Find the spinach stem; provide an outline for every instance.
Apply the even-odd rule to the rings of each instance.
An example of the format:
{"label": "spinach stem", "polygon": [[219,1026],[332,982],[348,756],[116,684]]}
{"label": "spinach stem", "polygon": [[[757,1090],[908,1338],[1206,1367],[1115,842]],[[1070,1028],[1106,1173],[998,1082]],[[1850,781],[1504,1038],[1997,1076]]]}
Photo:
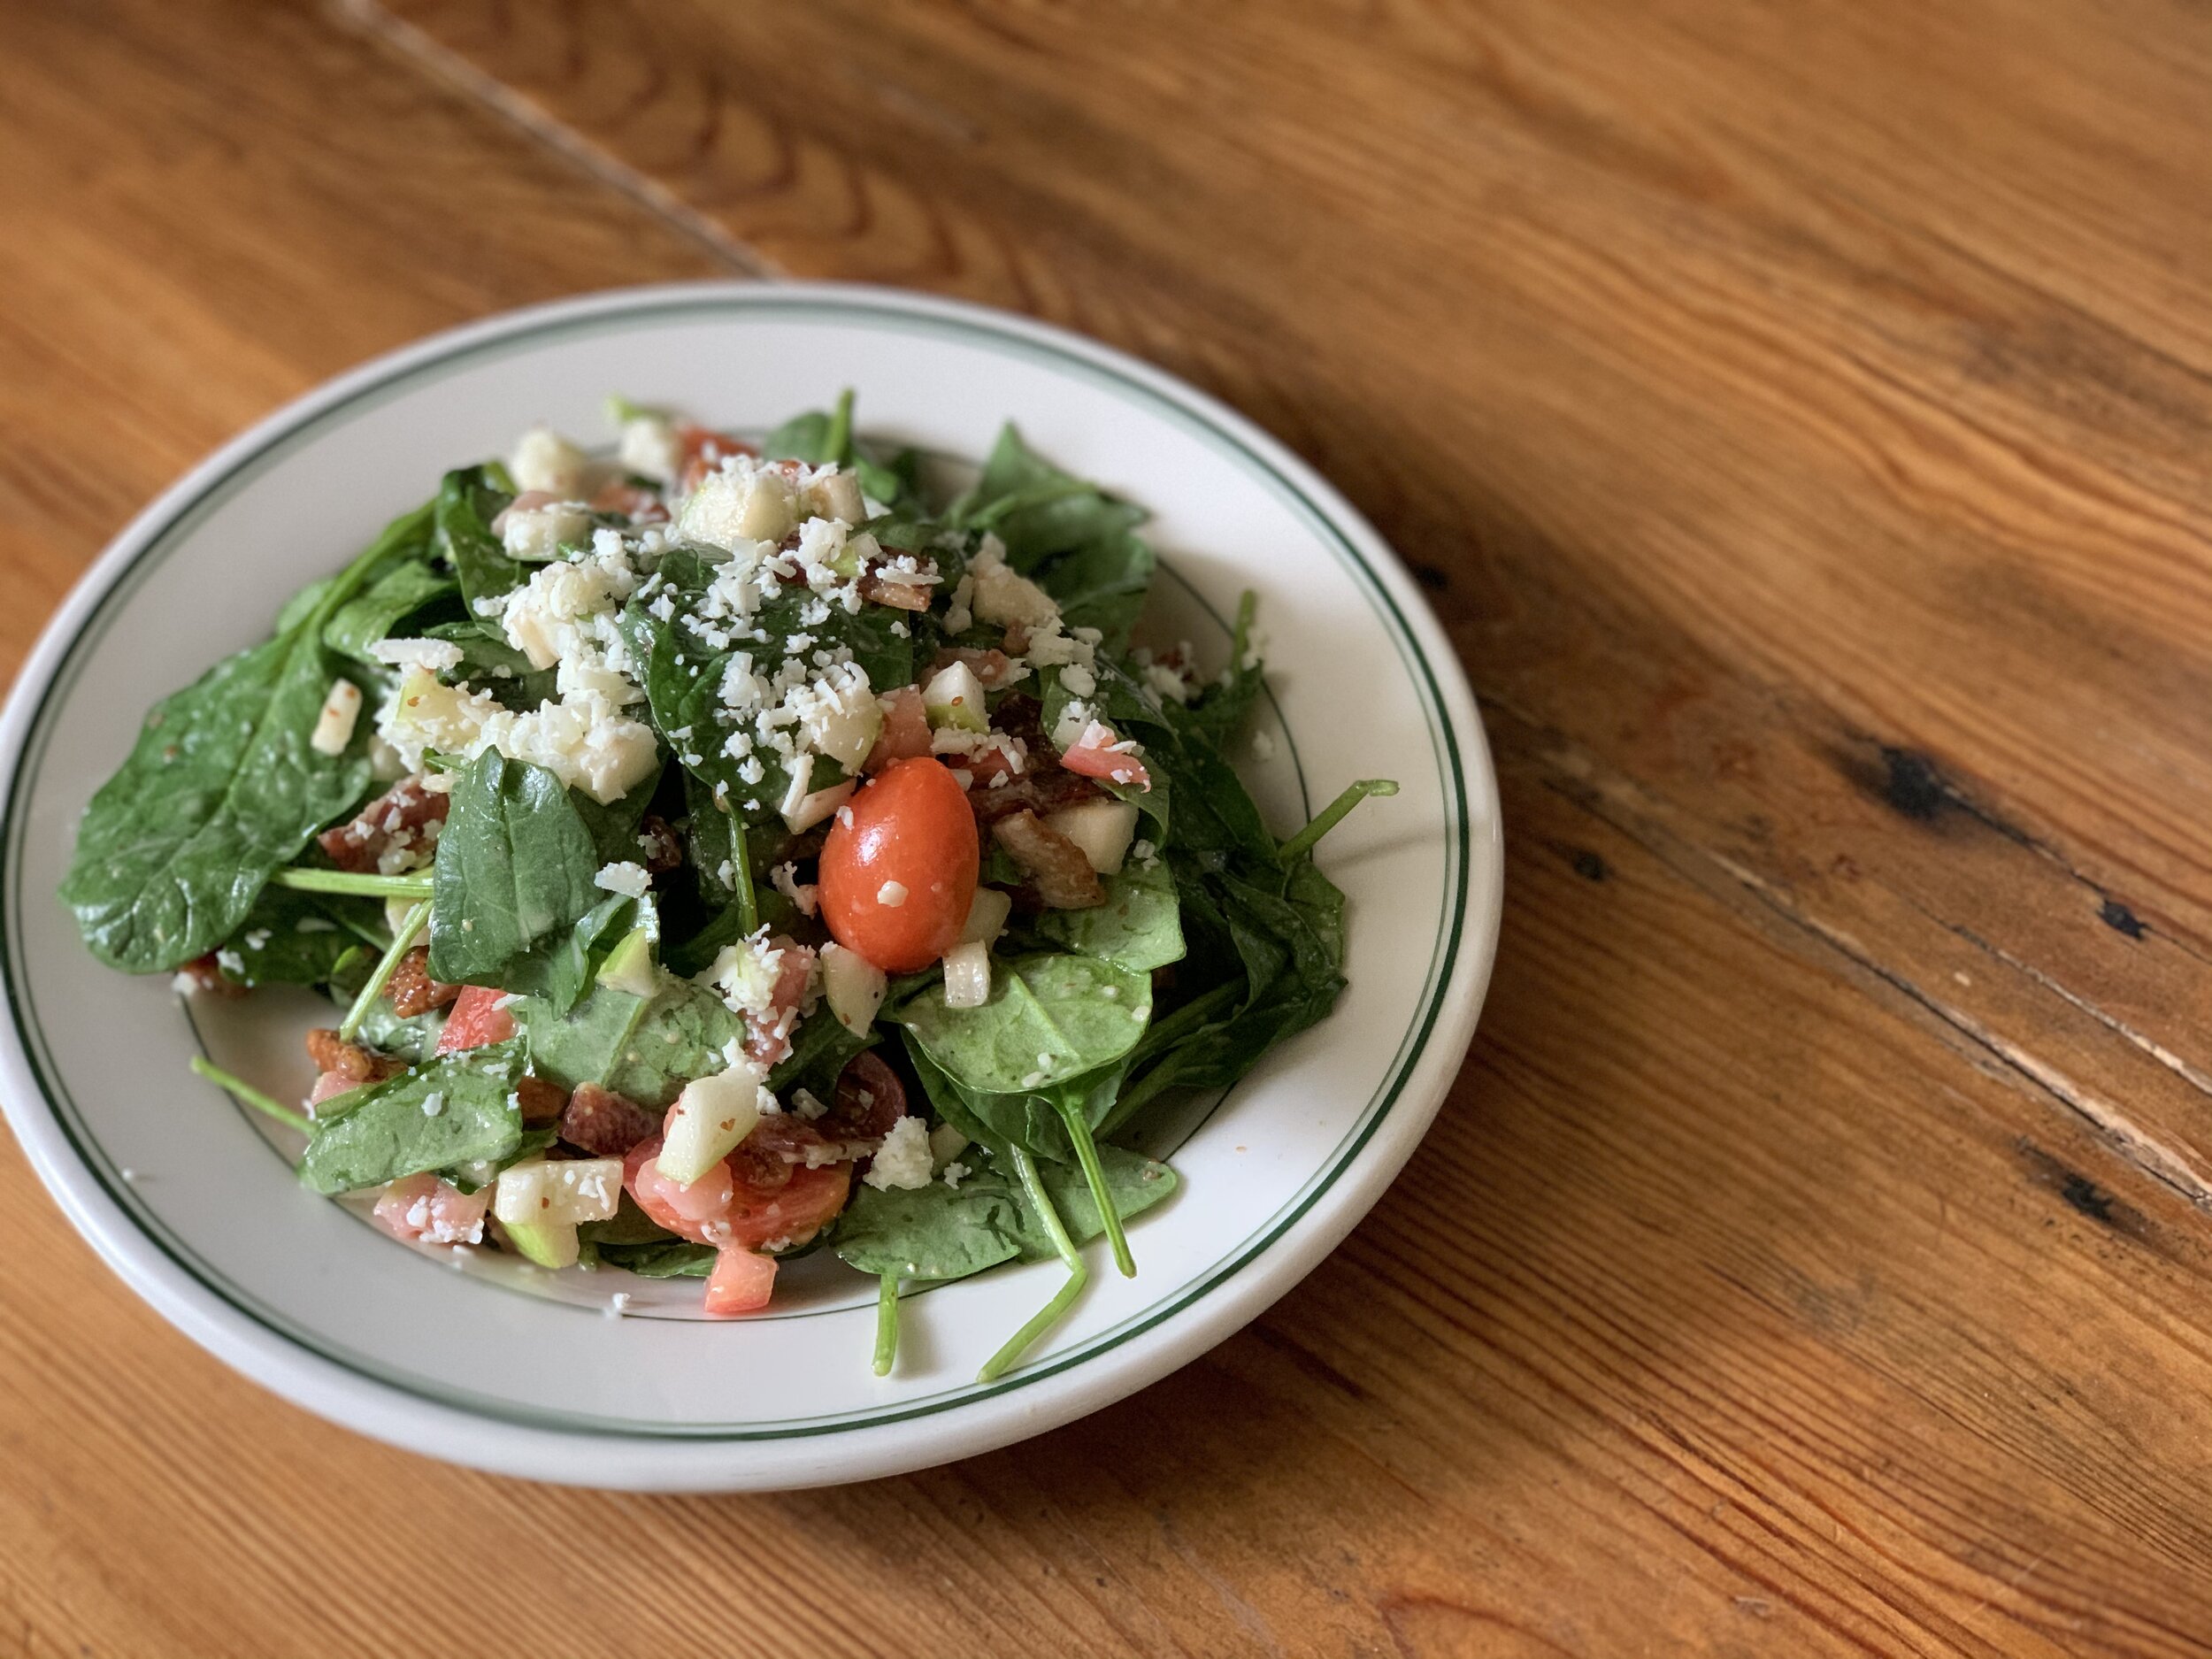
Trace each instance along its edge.
{"label": "spinach stem", "polygon": [[851,457],[852,440],[852,422],[855,397],[853,388],[848,388],[840,393],[825,441],[825,448],[828,460],[833,465],[845,465]]}
{"label": "spinach stem", "polygon": [[749,852],[743,818],[733,812],[730,816],[733,849],[733,887],[742,935],[749,937],[759,926],[756,890],[749,864]]}
{"label": "spinach stem", "polygon": [[224,1089],[242,1103],[311,1136],[315,1125],[303,1113],[284,1105],[232,1074],[219,1069],[203,1056],[194,1056],[188,1063],[192,1071]]}
{"label": "spinach stem", "polygon": [[1036,1339],[1064,1315],[1087,1283],[1087,1271],[1062,1223],[1029,1154],[1017,1146],[1010,1152],[1029,1200],[1070,1273],[1061,1290],[984,1363],[978,1374],[979,1382],[992,1382],[1013,1364]]}
{"label": "spinach stem", "polygon": [[1256,618],[1258,597],[1256,590],[1247,589],[1241,594],[1233,627],[1230,666],[1233,673],[1240,673],[1244,668],[1245,659],[1249,649],[1252,626]]}
{"label": "spinach stem", "polygon": [[429,875],[383,875],[287,866],[273,872],[271,879],[274,885],[302,891],[382,898],[428,899],[434,882]]}
{"label": "spinach stem", "polygon": [[899,1274],[887,1271],[880,1277],[876,1338],[873,1359],[873,1373],[879,1377],[890,1375],[895,1358],[898,1337],[898,1295]]}
{"label": "spinach stem", "polygon": [[1060,1110],[1111,1248],[1117,1267],[1124,1278],[1134,1278],[1136,1270],[1118,1210],[1108,1186],[1092,1130],[1079,1103],[1062,1102]]}
{"label": "spinach stem", "polygon": [[377,998],[383,993],[403,956],[408,952],[428,923],[433,902],[426,896],[414,905],[366,982],[362,987],[338,1028],[341,1041],[352,1042]]}
{"label": "spinach stem", "polygon": [[1389,796],[1398,794],[1399,785],[1391,780],[1363,780],[1350,785],[1301,831],[1282,844],[1279,851],[1279,861],[1286,865],[1308,854],[1323,836],[1340,822],[1360,802],[1371,796]]}

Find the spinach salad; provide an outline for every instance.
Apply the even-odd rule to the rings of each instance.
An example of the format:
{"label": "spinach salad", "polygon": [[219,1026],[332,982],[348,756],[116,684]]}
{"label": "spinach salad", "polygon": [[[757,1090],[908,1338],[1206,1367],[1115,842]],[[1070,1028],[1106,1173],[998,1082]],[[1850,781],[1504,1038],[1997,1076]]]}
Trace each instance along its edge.
{"label": "spinach salad", "polygon": [[1135,508],[1043,461],[1009,426],[969,488],[933,497],[919,457],[858,443],[849,395],[751,443],[618,400],[612,457],[534,429],[507,462],[462,466],[345,567],[287,603],[271,635],[155,707],[127,761],[88,804],[63,895],[101,960],[212,995],[280,982],[318,988],[342,1011],[307,1041],[319,1080],[298,1110],[197,1060],[201,1073],[305,1136],[300,1179],[319,1194],[373,1193],[375,1222],[418,1246],[512,1250],[537,1264],[701,1278],[710,1314],[766,1307],[780,1259],[822,1248],[880,1283],[877,1370],[892,1366],[900,1291],[1018,1260],[1064,1262],[1064,1286],[983,1368],[995,1377],[1070,1306],[1087,1279],[1082,1245],[1102,1235],[1121,1272],[1135,1271],[1125,1224],[1175,1191],[1177,1175],[1128,1145],[1157,1102],[1229,1086],[1272,1046],[1326,1016],[1343,986],[1344,897],[1313,863],[1315,843],[1380,780],[1355,783],[1310,824],[1279,840],[1225,758],[1263,683],[1248,594],[1225,670],[1202,679],[1187,646],[1156,653],[1129,643],[1156,564]]}

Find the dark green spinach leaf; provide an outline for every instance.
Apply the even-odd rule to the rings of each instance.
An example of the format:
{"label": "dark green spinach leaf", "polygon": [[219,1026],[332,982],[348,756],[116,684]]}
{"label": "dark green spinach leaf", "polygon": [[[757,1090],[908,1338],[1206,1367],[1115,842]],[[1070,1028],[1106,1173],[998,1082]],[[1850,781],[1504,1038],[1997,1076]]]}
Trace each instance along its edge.
{"label": "dark green spinach leaf", "polygon": [[440,1058],[419,1068],[326,1102],[301,1164],[302,1180],[316,1192],[329,1194],[370,1187],[410,1174],[506,1157],[519,1145],[523,1132],[513,1094],[521,1060],[518,1046],[511,1041]]}

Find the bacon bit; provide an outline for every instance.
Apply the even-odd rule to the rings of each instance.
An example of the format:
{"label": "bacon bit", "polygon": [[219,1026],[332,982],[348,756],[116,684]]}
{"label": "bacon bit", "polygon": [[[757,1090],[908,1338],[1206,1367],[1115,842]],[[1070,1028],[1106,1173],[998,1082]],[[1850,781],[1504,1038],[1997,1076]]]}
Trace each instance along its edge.
{"label": "bacon bit", "polygon": [[1148,773],[1141,759],[1118,745],[1120,741],[1111,727],[1094,720],[1087,726],[1075,744],[1062,754],[1062,764],[1067,770],[1079,774],[1149,790],[1151,787]]}
{"label": "bacon bit", "polygon": [[514,1092],[518,1113],[524,1124],[534,1126],[551,1123],[562,1118],[570,1098],[567,1092],[549,1079],[526,1073],[517,1080]]}
{"label": "bacon bit", "polygon": [[984,687],[994,689],[1013,683],[1017,669],[1007,653],[998,649],[953,648],[941,649],[933,659],[924,678],[928,678],[955,664],[965,664]]}
{"label": "bacon bit", "polygon": [[687,493],[696,489],[708,475],[719,469],[724,459],[738,455],[758,456],[759,449],[741,440],[686,422],[677,426],[677,436],[683,459],[679,476],[680,488]]}
{"label": "bacon bit", "polygon": [[872,571],[864,571],[856,583],[858,596],[865,602],[910,611],[923,611],[928,608],[933,589],[929,585],[893,581]]}
{"label": "bacon bit", "polygon": [[246,995],[249,987],[234,981],[223,974],[215,954],[211,952],[181,964],[177,972],[191,979],[196,994],[207,993],[230,998],[238,998]]}
{"label": "bacon bit", "polygon": [[1048,908],[1068,910],[1096,907],[1104,903],[1106,894],[1087,856],[1071,840],[1044,824],[1034,811],[1025,809],[998,819],[990,826],[994,838],[1031,879],[1041,902]]}
{"label": "bacon bit", "polygon": [[872,776],[895,760],[929,757],[932,737],[920,690],[909,685],[885,695],[879,700],[883,714],[883,725],[878,740],[864,764],[864,772]]}
{"label": "bacon bit", "polygon": [[1030,633],[1026,624],[1009,623],[1004,632],[1002,643],[1004,653],[1010,657],[1020,657],[1025,655],[1031,643]]}
{"label": "bacon bit", "polygon": [[430,823],[444,821],[450,809],[449,796],[426,787],[425,774],[418,773],[401,780],[371,803],[349,823],[323,832],[318,840],[324,851],[341,870],[360,874],[376,872],[380,859],[402,833],[411,836]]}
{"label": "bacon bit", "polygon": [[660,1118],[638,1104],[595,1083],[581,1083],[570,1096],[558,1118],[560,1139],[595,1156],[624,1156],[635,1145],[658,1132]]}
{"label": "bacon bit", "polygon": [[334,1028],[318,1028],[309,1032],[304,1043],[309,1056],[322,1074],[335,1074],[347,1079],[349,1087],[388,1079],[407,1070],[405,1063],[394,1057],[377,1055],[362,1046],[344,1041]]}
{"label": "bacon bit", "polygon": [[418,947],[403,955],[391,976],[386,993],[397,1016],[412,1018],[434,1008],[448,1006],[458,998],[463,987],[435,980],[427,971],[428,949]]}
{"label": "bacon bit", "polygon": [[684,846],[681,839],[666,821],[655,814],[648,813],[641,819],[638,833],[644,866],[649,874],[657,875],[680,868],[684,860]]}

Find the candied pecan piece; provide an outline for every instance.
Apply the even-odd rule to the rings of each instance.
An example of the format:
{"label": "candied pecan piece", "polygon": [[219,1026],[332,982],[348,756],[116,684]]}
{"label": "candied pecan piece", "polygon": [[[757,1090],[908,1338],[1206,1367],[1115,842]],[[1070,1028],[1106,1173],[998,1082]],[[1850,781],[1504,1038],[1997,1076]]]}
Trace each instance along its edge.
{"label": "candied pecan piece", "polygon": [[862,573],[857,583],[858,595],[865,602],[911,611],[922,611],[927,609],[934,590],[931,585],[893,580],[872,571]]}
{"label": "candied pecan piece", "polygon": [[427,971],[428,949],[419,947],[404,954],[396,967],[385,991],[396,1011],[401,1018],[413,1018],[433,1009],[449,1005],[460,995],[462,986],[435,980]]}
{"label": "candied pecan piece", "polygon": [[680,837],[668,822],[656,814],[647,813],[641,820],[637,834],[644,865],[649,875],[658,875],[679,868],[684,861],[684,845]]}
{"label": "candied pecan piece", "polygon": [[1070,839],[1045,825],[1033,810],[1025,809],[991,823],[993,838],[1026,874],[1044,903],[1053,909],[1084,909],[1103,904],[1106,892],[1085,854]]}
{"label": "candied pecan piece", "polygon": [[318,839],[324,851],[340,869],[356,873],[375,872],[384,854],[394,849],[433,839],[422,833],[432,823],[442,825],[451,805],[447,794],[428,787],[425,775],[418,773],[401,780],[363,809],[350,822],[323,832]]}
{"label": "candied pecan piece", "polygon": [[533,1126],[553,1123],[562,1116],[569,1100],[568,1092],[549,1079],[532,1074],[526,1074],[517,1079],[514,1092],[520,1118],[525,1124]]}
{"label": "candied pecan piece", "polygon": [[334,1028],[318,1028],[307,1033],[306,1050],[320,1073],[336,1073],[356,1085],[383,1080],[407,1070],[406,1063],[395,1057],[378,1055],[361,1045],[344,1041]]}
{"label": "candied pecan piece", "polygon": [[622,1156],[640,1142],[660,1132],[660,1118],[624,1096],[587,1081],[571,1094],[559,1117],[559,1133],[562,1140],[595,1156]]}

